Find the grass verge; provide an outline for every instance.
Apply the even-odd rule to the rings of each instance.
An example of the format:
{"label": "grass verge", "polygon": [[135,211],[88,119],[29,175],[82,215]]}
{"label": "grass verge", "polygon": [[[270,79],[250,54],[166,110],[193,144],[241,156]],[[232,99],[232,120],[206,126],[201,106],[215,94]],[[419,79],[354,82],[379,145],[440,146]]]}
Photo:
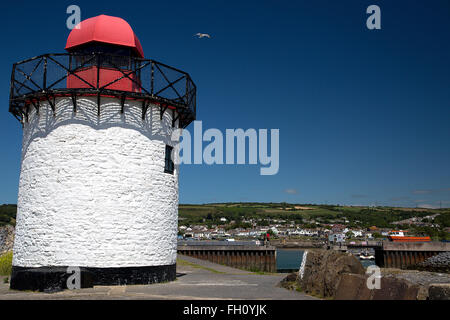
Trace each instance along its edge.
{"label": "grass verge", "polygon": [[224,274],[225,272],[218,271],[214,269],[207,267],[195,264],[196,263],[192,263],[182,259],[177,258],[177,264],[183,266],[189,266],[195,268],[206,270],[215,273],[220,274]]}
{"label": "grass verge", "polygon": [[0,256],[0,276],[10,276],[12,268],[12,264],[13,252],[11,251],[5,253]]}

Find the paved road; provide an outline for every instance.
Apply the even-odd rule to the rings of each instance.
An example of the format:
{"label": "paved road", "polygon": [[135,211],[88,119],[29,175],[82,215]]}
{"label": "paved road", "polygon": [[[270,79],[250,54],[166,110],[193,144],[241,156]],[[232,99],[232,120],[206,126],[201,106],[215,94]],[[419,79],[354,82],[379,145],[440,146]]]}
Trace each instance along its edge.
{"label": "paved road", "polygon": [[9,289],[9,285],[3,283],[3,279],[0,279],[0,299],[77,299],[198,299],[202,300],[213,299],[260,299],[305,300],[316,299],[302,293],[285,289],[277,286],[278,282],[286,276],[282,274],[257,274],[185,256],[179,255],[177,266],[177,280],[172,282],[159,284],[145,285],[111,286],[99,286],[87,289],[67,290],[56,293],[21,292]]}

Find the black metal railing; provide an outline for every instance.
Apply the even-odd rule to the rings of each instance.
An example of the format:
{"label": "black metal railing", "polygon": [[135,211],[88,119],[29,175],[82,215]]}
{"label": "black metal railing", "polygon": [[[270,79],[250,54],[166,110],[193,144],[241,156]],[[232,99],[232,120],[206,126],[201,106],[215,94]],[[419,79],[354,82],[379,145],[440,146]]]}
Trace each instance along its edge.
{"label": "black metal railing", "polygon": [[179,119],[180,127],[185,127],[196,118],[196,87],[188,73],[150,59],[143,59],[130,56],[122,56],[103,53],[82,54],[70,53],[62,53],[60,54],[46,54],[19,62],[14,64],[11,77],[10,100],[9,111],[20,121],[26,121],[30,107],[39,108],[40,101],[47,100],[54,110],[54,97],[67,96],[73,97],[76,109],[76,97],[83,95],[96,95],[98,99],[98,113],[100,114],[100,99],[104,96],[120,97],[123,111],[124,99],[134,99],[143,101],[143,119],[149,103],[157,103],[161,108],[162,113],[168,109],[176,110],[176,119]]}

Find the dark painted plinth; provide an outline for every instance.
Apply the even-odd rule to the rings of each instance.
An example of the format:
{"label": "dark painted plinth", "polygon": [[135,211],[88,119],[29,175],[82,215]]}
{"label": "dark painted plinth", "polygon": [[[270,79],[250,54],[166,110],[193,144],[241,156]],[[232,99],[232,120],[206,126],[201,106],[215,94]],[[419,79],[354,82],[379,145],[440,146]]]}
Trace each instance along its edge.
{"label": "dark painted plinth", "polygon": [[[118,285],[149,284],[176,280],[176,264],[171,265],[159,266],[135,267],[105,268],[80,267],[80,288],[89,288],[95,285]],[[27,290],[47,292],[55,292],[67,289],[67,280],[72,274],[67,272],[68,267],[40,267],[32,268],[13,266],[12,269],[10,288],[17,290]]]}

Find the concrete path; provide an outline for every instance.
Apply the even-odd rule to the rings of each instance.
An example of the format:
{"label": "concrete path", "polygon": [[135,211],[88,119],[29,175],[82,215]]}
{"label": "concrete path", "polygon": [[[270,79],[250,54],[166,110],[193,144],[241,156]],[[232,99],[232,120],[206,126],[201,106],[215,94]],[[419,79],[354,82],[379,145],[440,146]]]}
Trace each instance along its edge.
{"label": "concrete path", "polygon": [[291,291],[277,286],[280,280],[284,278],[287,274],[258,274],[213,263],[185,256],[179,255],[177,262],[177,281],[166,283],[147,285],[110,286],[97,286],[89,289],[67,290],[55,293],[22,292],[9,289],[9,284],[3,283],[3,276],[0,280],[0,300],[13,299],[104,299],[195,299],[205,300],[212,299],[268,299],[293,300],[310,300],[315,298],[295,291]]}

